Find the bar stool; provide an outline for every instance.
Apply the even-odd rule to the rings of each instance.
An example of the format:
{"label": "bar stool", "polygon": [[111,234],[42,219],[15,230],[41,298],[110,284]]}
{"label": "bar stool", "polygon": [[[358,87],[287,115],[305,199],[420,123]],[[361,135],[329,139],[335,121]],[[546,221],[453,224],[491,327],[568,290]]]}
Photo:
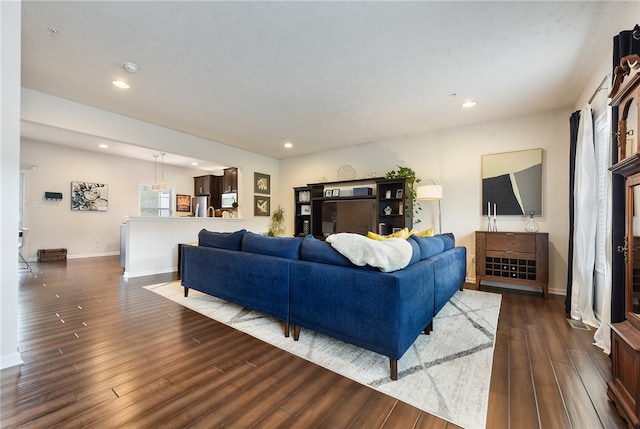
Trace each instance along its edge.
{"label": "bar stool", "polygon": [[19,239],[18,244],[18,255],[20,259],[27,266],[24,268],[21,267],[21,269],[26,269],[30,272],[32,272],[32,268],[28,262],[22,254],[22,250],[24,246],[24,243],[25,237],[28,231],[28,228],[20,228],[18,232]]}

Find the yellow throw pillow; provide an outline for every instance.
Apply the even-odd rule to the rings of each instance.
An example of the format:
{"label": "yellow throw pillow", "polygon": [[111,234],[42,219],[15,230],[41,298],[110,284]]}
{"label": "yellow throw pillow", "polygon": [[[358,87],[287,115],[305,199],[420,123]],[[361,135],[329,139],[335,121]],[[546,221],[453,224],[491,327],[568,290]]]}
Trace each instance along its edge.
{"label": "yellow throw pillow", "polygon": [[415,235],[419,237],[425,237],[432,236],[434,235],[433,230],[433,228],[429,228],[422,231],[417,232],[419,231],[411,230],[413,231],[413,235]]}
{"label": "yellow throw pillow", "polygon": [[385,240],[389,238],[400,238],[407,239],[411,234],[407,227],[388,235],[384,235],[376,234],[368,230],[367,237],[374,240],[381,241]]}
{"label": "yellow throw pillow", "polygon": [[410,234],[408,228],[406,228],[406,227],[402,229],[389,235],[387,235],[387,238],[401,238],[406,239],[408,238]]}
{"label": "yellow throw pillow", "polygon": [[369,231],[367,234],[367,237],[374,240],[379,241],[385,240],[386,238],[387,237]]}

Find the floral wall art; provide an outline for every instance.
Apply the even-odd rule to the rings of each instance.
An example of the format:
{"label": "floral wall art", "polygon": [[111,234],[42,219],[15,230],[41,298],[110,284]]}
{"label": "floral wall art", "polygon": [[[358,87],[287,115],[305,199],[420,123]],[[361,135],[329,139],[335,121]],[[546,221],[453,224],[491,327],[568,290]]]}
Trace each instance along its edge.
{"label": "floral wall art", "polygon": [[104,184],[88,182],[72,181],[71,184],[71,211],[107,211],[108,207],[108,185]]}

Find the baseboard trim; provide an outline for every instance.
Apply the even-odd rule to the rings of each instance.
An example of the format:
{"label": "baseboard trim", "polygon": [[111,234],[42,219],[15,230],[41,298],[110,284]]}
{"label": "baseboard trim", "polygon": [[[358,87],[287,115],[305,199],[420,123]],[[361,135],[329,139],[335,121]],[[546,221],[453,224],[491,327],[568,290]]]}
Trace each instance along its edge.
{"label": "baseboard trim", "polygon": [[14,352],[16,353],[11,353],[7,355],[0,356],[0,370],[23,364],[24,363],[19,352]]}

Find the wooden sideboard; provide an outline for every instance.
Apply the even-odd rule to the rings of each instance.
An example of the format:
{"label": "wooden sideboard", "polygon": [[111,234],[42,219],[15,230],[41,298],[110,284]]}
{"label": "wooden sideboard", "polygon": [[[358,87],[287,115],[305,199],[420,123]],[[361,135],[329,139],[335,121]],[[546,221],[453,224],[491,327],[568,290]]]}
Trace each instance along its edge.
{"label": "wooden sideboard", "polygon": [[548,233],[504,232],[476,231],[476,286],[479,290],[482,280],[531,286],[541,287],[544,298],[548,297]]}

